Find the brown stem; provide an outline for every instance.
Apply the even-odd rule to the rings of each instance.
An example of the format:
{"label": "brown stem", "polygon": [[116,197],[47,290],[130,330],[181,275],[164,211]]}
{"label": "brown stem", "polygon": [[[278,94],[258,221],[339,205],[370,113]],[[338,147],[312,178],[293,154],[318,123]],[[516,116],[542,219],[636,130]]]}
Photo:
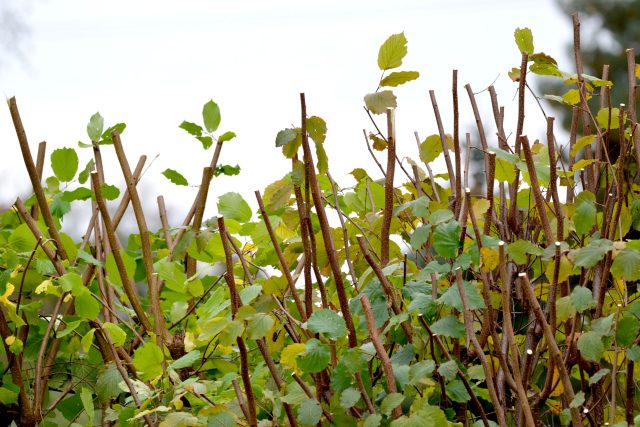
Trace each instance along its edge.
{"label": "brown stem", "polygon": [[[213,175],[213,170],[209,167],[204,167],[202,173],[201,182],[197,196],[195,199],[195,207],[191,229],[194,233],[196,239],[199,235],[209,190],[209,185]],[[188,255],[186,257],[186,273],[187,277],[192,277],[196,272],[196,268],[197,264],[195,258]]]}
{"label": "brown stem", "polygon": [[349,307],[349,302],[347,296],[340,266],[337,259],[335,247],[331,230],[324,207],[321,192],[313,163],[306,130],[306,104],[304,92],[300,96],[301,106],[302,138],[302,145],[304,152],[304,156],[309,178],[311,193],[320,225],[327,254],[335,283],[341,311],[347,327],[349,344],[351,348],[357,347],[358,343],[355,328]]}
{"label": "brown stem", "polygon": [[392,109],[388,108],[386,111],[387,125],[387,165],[385,175],[385,184],[383,218],[381,230],[381,255],[380,257],[382,266],[387,266],[389,259],[389,239],[391,223],[393,215],[394,178],[395,166],[396,147],[394,123],[394,114]]}
{"label": "brown stem", "polygon": [[[377,329],[370,302],[366,294],[361,294],[361,303],[364,311],[365,317],[371,340],[381,361],[387,384],[388,392],[389,394],[398,392],[391,362],[381,340]],[[399,418],[402,414],[402,409],[399,404],[393,410],[393,418]]]}
{"label": "brown stem", "polygon": [[499,425],[506,427],[506,420],[503,408],[499,401],[495,386],[493,371],[487,360],[482,348],[475,335],[473,327],[473,315],[469,307],[469,301],[464,286],[461,268],[456,269],[456,280],[464,310],[463,315],[467,337],[467,341],[471,343],[475,350],[478,357],[479,357],[485,373],[486,383],[491,399],[493,403]]}
{"label": "brown stem", "polygon": [[455,175],[454,171],[449,154],[449,150],[446,141],[446,137],[439,110],[434,91],[430,89],[429,93],[434,112],[443,150],[443,152],[447,168],[450,183],[453,195],[456,201],[460,199],[461,195],[456,193],[458,187],[455,181],[459,178]]}
{"label": "brown stem", "polygon": [[255,191],[255,196],[258,203],[261,214],[271,240],[272,244],[280,262],[280,268],[288,283],[289,290],[293,297],[297,308],[304,323],[307,319],[307,315],[304,307],[300,299],[288,266],[272,226],[264,205],[262,197],[259,191]]}
{"label": "brown stem", "polygon": [[[43,169],[46,157],[46,141],[41,141],[38,146],[38,150],[36,160],[36,170],[38,174],[40,181],[42,180]],[[31,209],[31,214],[33,218],[37,220],[39,215],[39,204],[34,204]]]}
{"label": "brown stem", "polygon": [[15,97],[11,97],[8,102],[11,115],[25,164],[39,207],[48,230],[49,234],[56,244],[56,249],[61,258],[66,259],[68,258],[66,251],[62,243],[61,238],[48,205],[36,166],[31,155],[27,138],[18,109]]}
{"label": "brown stem", "polygon": [[453,135],[454,155],[455,167],[456,185],[454,194],[456,195],[456,200],[454,212],[455,217],[459,214],[460,206],[461,202],[462,184],[460,177],[461,177],[461,153],[459,139],[459,117],[458,94],[458,70],[453,70],[452,77],[452,87],[453,109]]}
{"label": "brown stem", "polygon": [[522,145],[522,148],[524,152],[531,184],[531,190],[533,193],[537,211],[541,221],[547,244],[551,242],[555,241],[550,225],[546,210],[546,205],[542,195],[533,158],[528,139],[526,136],[522,136],[520,140]]}
{"label": "brown stem", "polygon": [[100,180],[96,171],[91,171],[91,177],[96,200],[100,211],[107,235],[122,284],[124,290],[129,300],[132,307],[145,331],[152,331],[153,328],[140,302],[140,299],[132,280],[128,276],[121,253],[121,246],[117,236],[104,198],[102,194]]}
{"label": "brown stem", "polygon": [[[225,255],[226,269],[224,276],[230,291],[232,315],[232,319],[235,319],[238,310],[242,304],[236,285],[233,270],[232,252],[228,240],[228,235],[223,216],[218,218],[218,224],[220,237]],[[240,356],[240,366],[241,376],[245,390],[247,401],[248,422],[251,427],[257,426],[256,409],[256,404],[250,377],[249,372],[247,348],[241,336],[237,336],[236,340]]]}
{"label": "brown stem", "polygon": [[[516,155],[520,156],[520,150],[521,138],[523,130],[525,114],[525,98],[526,78],[528,59],[527,53],[522,53],[519,79],[518,98],[518,116],[515,140],[515,151]],[[517,195],[519,182],[520,172],[518,168],[516,168],[514,181],[509,185],[510,205],[509,217],[508,222],[512,233],[517,234],[519,228],[517,224]]]}
{"label": "brown stem", "polygon": [[[523,291],[523,295],[527,300],[535,316],[538,323],[542,325],[543,333],[547,342],[548,349],[556,364],[564,389],[563,393],[567,404],[571,403],[574,400],[575,396],[568,372],[552,331],[537,300],[526,273],[519,273],[519,281]],[[572,423],[574,427],[582,426],[582,421],[577,408],[570,408]]]}
{"label": "brown stem", "polygon": [[112,139],[115,151],[122,170],[127,188],[127,194],[129,195],[140,234],[143,265],[145,269],[147,286],[149,293],[150,309],[154,318],[156,328],[155,330],[160,333],[159,340],[164,341],[169,341],[171,337],[166,327],[164,316],[160,304],[159,284],[153,264],[153,256],[151,250],[151,244],[149,236],[149,231],[140,198],[137,190],[136,181],[131,171],[130,166],[123,148],[119,133],[116,131],[112,131]]}
{"label": "brown stem", "polygon": [[[401,311],[400,307],[396,299],[393,285],[389,281],[382,270],[381,266],[374,260],[366,245],[362,236],[358,236],[358,242],[365,259],[372,269],[380,282],[384,292],[387,298],[387,302],[391,307],[395,315],[399,315]],[[409,342],[412,342],[413,335],[411,325],[409,321],[405,321],[400,324]]]}
{"label": "brown stem", "polygon": [[159,215],[164,232],[165,241],[167,246],[167,248],[170,252],[173,250],[174,244],[171,234],[170,226],[168,221],[166,209],[164,199],[162,195],[157,197],[157,201],[159,213]]}

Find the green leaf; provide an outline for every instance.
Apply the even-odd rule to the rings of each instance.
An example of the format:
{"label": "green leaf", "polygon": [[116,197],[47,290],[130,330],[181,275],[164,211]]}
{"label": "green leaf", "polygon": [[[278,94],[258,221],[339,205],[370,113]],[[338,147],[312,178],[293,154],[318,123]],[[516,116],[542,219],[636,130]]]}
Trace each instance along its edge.
{"label": "green leaf", "polygon": [[431,380],[429,378],[435,369],[435,362],[432,360],[422,360],[422,361],[415,363],[410,367],[409,376],[409,380],[410,384],[414,385],[418,385],[424,382],[428,382]]}
{"label": "green leaf", "polygon": [[576,393],[574,398],[570,403],[569,407],[572,408],[577,408],[584,404],[585,400],[585,395],[583,391],[579,391],[581,392]]}
{"label": "green leaf", "polygon": [[445,389],[447,397],[455,402],[459,403],[463,403],[468,402],[471,398],[466,389],[462,381],[457,379],[446,384]]}
{"label": "green leaf", "polygon": [[62,338],[70,334],[78,328],[83,322],[83,320],[80,320],[72,322],[68,322],[63,330],[58,329],[56,332],[56,337],[58,338]]}
{"label": "green leaf", "polygon": [[[465,310],[464,309],[459,290],[458,285],[451,285],[437,301],[455,309],[461,312]],[[466,295],[469,302],[469,310],[475,310],[485,308],[484,301],[478,289],[469,282],[465,281],[463,283]]]}
{"label": "green leaf", "polygon": [[325,174],[328,169],[328,158],[325,150],[323,144],[317,143],[315,145],[316,150],[317,164],[318,174]]}
{"label": "green leaf", "polygon": [[538,256],[542,255],[545,251],[543,249],[527,240],[517,240],[514,242],[509,244],[506,251],[510,256],[516,264],[526,264],[528,261],[527,254]]}
{"label": "green leaf", "polygon": [[104,125],[104,120],[102,116],[97,112],[91,116],[89,123],[87,125],[87,134],[92,142],[100,142],[103,131]]}
{"label": "green leaf", "polygon": [[108,200],[113,200],[117,199],[120,194],[120,191],[116,186],[110,185],[106,183],[102,183],[101,186],[102,193],[105,199]]}
{"label": "green leaf", "polygon": [[122,392],[119,387],[118,384],[123,381],[122,377],[114,363],[109,363],[106,368],[98,377],[96,383],[96,392],[99,402],[105,402],[117,396]]}
{"label": "green leaf", "polygon": [[217,130],[221,120],[220,110],[217,104],[213,100],[209,100],[203,107],[202,115],[205,127],[209,133],[214,132]]}
{"label": "green leaf", "polygon": [[93,192],[89,189],[85,187],[79,187],[71,191],[64,191],[61,197],[64,201],[68,202],[72,202],[78,200],[85,200],[89,199],[93,196]]}
{"label": "green leaf", "polygon": [[76,151],[72,148],[61,148],[53,151],[50,158],[51,160],[51,166],[56,177],[63,182],[69,182],[73,179],[78,169],[79,160]]}
{"label": "green leaf", "polygon": [[382,45],[379,50],[378,57],[378,65],[381,71],[396,68],[402,65],[402,61],[407,53],[407,40],[403,32],[402,33],[391,35]]}
{"label": "green leaf", "polygon": [[296,359],[297,365],[303,372],[312,373],[316,373],[321,371],[326,368],[330,359],[329,347],[318,340],[314,338],[309,340],[305,344],[305,352],[300,354]]}
{"label": "green leaf", "polygon": [[281,147],[290,142],[296,139],[297,135],[297,133],[296,129],[289,128],[279,131],[276,138],[276,147]]}
{"label": "green leaf", "polygon": [[363,425],[363,427],[378,427],[380,424],[382,420],[382,415],[378,414],[370,414],[366,419]]}
{"label": "green leaf", "polygon": [[0,389],[0,404],[8,406],[12,405],[18,402],[18,400],[20,389],[19,387],[13,384],[9,383],[4,383]]}
{"label": "green leaf", "polygon": [[591,159],[587,160],[588,159],[581,159],[572,165],[571,170],[575,172],[583,169],[595,163],[595,160]]}
{"label": "green leaf", "polygon": [[380,114],[385,113],[388,108],[396,108],[397,106],[396,96],[389,90],[385,90],[378,92],[368,94],[364,97],[365,107],[369,110],[374,114]]}
{"label": "green leaf", "polygon": [[118,123],[108,128],[102,133],[101,138],[100,144],[113,144],[112,137],[112,133],[116,131],[119,136],[123,133],[126,128],[126,123]]}
{"label": "green leaf", "polygon": [[218,142],[222,143],[225,142],[229,141],[233,139],[237,136],[234,132],[230,131],[227,131],[218,137]]}
{"label": "green leaf", "polygon": [[82,289],[84,290],[75,296],[74,303],[76,315],[91,320],[95,320],[100,312],[100,304],[95,300],[91,294],[88,289]]}
{"label": "green leaf", "polygon": [[320,333],[327,336],[331,340],[336,340],[345,336],[347,332],[344,319],[331,309],[321,309],[323,310],[316,311],[310,316],[307,322],[307,328],[316,333]]}
{"label": "green leaf", "polygon": [[103,326],[109,334],[115,346],[122,346],[125,344],[127,336],[124,330],[117,325],[109,322],[104,322]]}
{"label": "green leaf", "polygon": [[518,47],[521,53],[526,53],[529,55],[533,54],[534,52],[533,38],[531,30],[528,28],[517,28],[514,33],[515,40]]}
{"label": "green leaf", "polygon": [[[598,111],[596,116],[596,120],[599,126],[604,129],[608,128],[612,130],[618,129],[621,127],[620,120],[620,110],[617,108],[603,108]],[[622,120],[626,120],[626,112]],[[609,117],[611,121],[609,128]]]}
{"label": "green leaf", "polygon": [[269,215],[284,208],[289,204],[293,190],[293,186],[291,182],[285,179],[281,179],[270,184],[265,188],[263,195],[265,209]]}
{"label": "green leaf", "polygon": [[239,165],[234,166],[230,165],[221,165],[217,166],[213,173],[214,176],[224,175],[231,176],[237,175],[240,173],[241,169]]}
{"label": "green leaf", "polygon": [[308,399],[303,402],[299,407],[297,413],[297,419],[300,424],[304,426],[315,426],[320,420],[322,416],[322,409],[319,403],[314,399]]}
{"label": "green leaf", "polygon": [[[107,272],[108,280],[117,285],[122,286],[122,284],[118,270],[114,258],[113,253],[108,253],[105,263],[105,268]],[[125,269],[128,277],[130,278],[134,275],[136,268],[136,261],[126,252],[120,249],[120,254],[122,258],[125,265]]]}
{"label": "green leaf", "polygon": [[172,169],[168,169],[163,170],[162,174],[173,183],[177,185],[187,186],[189,184],[185,177],[178,172]]}
{"label": "green leaf", "polygon": [[95,328],[92,328],[82,337],[81,342],[81,346],[84,352],[88,353],[91,346],[92,345],[95,332]]}
{"label": "green leaf", "polygon": [[627,356],[631,361],[638,362],[640,361],[640,346],[636,345],[633,346],[627,350]]}
{"label": "green leaf", "polygon": [[310,137],[318,144],[323,144],[326,138],[327,128],[326,122],[321,118],[317,116],[312,116],[307,119],[307,131]]}
{"label": "green leaf", "polygon": [[611,266],[611,272],[614,277],[628,281],[633,281],[640,280],[640,251],[639,251],[628,246],[618,253]]}
{"label": "green leaf", "polygon": [[419,72],[415,71],[402,71],[400,72],[393,72],[381,80],[380,86],[392,87],[396,87],[410,81],[415,80],[419,77]]}
{"label": "green leaf", "polygon": [[574,266],[589,268],[594,266],[603,259],[606,253],[613,249],[613,244],[610,240],[604,239],[592,239],[587,246],[577,250],[574,255]]}
{"label": "green leaf", "polygon": [[593,331],[589,331],[581,335],[577,343],[577,347],[580,351],[582,356],[592,361],[597,362],[601,359],[604,351],[604,346],[602,340],[602,335],[598,333]]}
{"label": "green leaf", "polygon": [[173,362],[168,367],[175,370],[181,369],[192,366],[195,362],[201,358],[201,354],[199,350],[192,350],[178,359]]}
{"label": "green leaf", "polygon": [[576,209],[573,218],[573,222],[578,235],[582,236],[590,232],[595,224],[596,215],[595,199],[592,194],[586,191],[580,195],[589,194],[593,197],[583,197],[576,201]]}
{"label": "green leaf", "polygon": [[81,388],[80,396],[85,412],[88,417],[88,425],[92,427],[95,414],[94,411],[93,397],[92,393],[90,389],[86,387]]}
{"label": "green leaf", "polygon": [[454,220],[443,224],[439,224],[436,228],[433,236],[434,248],[439,255],[445,258],[452,258],[456,257],[460,243],[459,238],[460,240],[461,229],[460,224]]}
{"label": "green leaf", "polygon": [[412,234],[410,240],[411,247],[415,250],[419,249],[428,241],[430,234],[431,230],[431,226],[428,224],[424,224],[417,227]]}
{"label": "green leaf", "polygon": [[134,351],[133,363],[138,372],[140,378],[145,381],[149,381],[154,379],[163,374],[162,366],[164,359],[162,351],[156,344],[150,341],[148,341]]}
{"label": "green leaf", "polygon": [[438,374],[443,377],[447,381],[451,381],[456,377],[457,373],[457,364],[455,360],[450,360],[441,364],[438,369]]}
{"label": "green leaf", "polygon": [[251,209],[247,202],[242,197],[239,193],[233,192],[228,192],[221,196],[220,196],[217,204],[218,212],[227,219],[232,219],[242,223],[247,222],[251,219],[252,213]]}
{"label": "green leaf", "polygon": [[502,182],[507,182],[512,183],[515,179],[516,176],[514,164],[502,159],[497,158],[495,162],[495,179]]}
{"label": "green leaf", "polygon": [[65,292],[71,292],[75,295],[79,294],[84,288],[83,282],[81,276],[74,272],[69,272],[59,277],[58,282],[62,287]]}
{"label": "green leaf", "polygon": [[360,391],[351,387],[346,389],[341,393],[340,398],[340,405],[343,409],[347,409],[353,407],[360,399],[361,395]]}
{"label": "green leaf", "polygon": [[571,154],[572,156],[576,156],[579,151],[583,148],[591,144],[595,139],[596,135],[588,135],[580,138],[575,142],[571,149]]}
{"label": "green leaf", "polygon": [[556,302],[556,313],[558,322],[563,322],[574,316],[576,312],[575,308],[571,302],[570,296],[564,296],[566,297],[559,298]]}
{"label": "green leaf", "polygon": [[202,145],[205,150],[209,148],[213,145],[213,138],[210,136],[200,136],[196,137],[196,139],[201,142]]}
{"label": "green leaf", "polygon": [[404,399],[404,395],[400,393],[390,393],[384,398],[380,406],[380,409],[383,414],[388,415],[397,407],[402,403]]}
{"label": "green leaf", "polygon": [[87,163],[85,167],[80,173],[78,179],[78,180],[80,184],[84,184],[88,179],[90,175],[90,173],[94,165],[94,160],[90,159]]}
{"label": "green leaf", "polygon": [[637,336],[640,331],[640,321],[636,318],[632,316],[624,316],[618,323],[616,327],[616,340],[617,344],[626,347],[631,346],[635,341]]}
{"label": "green leaf", "polygon": [[594,374],[589,378],[589,385],[592,385],[597,383],[603,378],[609,375],[610,374],[610,370],[606,368],[602,368]]}
{"label": "green leaf", "polygon": [[434,134],[429,136],[420,144],[419,151],[419,156],[421,160],[425,163],[429,163],[436,159],[443,151],[443,147],[441,141],[441,139],[439,135]]}
{"label": "green leaf", "polygon": [[191,122],[185,121],[183,121],[179,126],[179,128],[183,129],[193,136],[202,136],[203,128],[197,124]]}
{"label": "green leaf", "polygon": [[78,250],[77,254],[77,258],[82,260],[84,261],[88,264],[92,264],[96,266],[100,267],[104,266],[102,262],[98,260],[90,254],[82,250]]}
{"label": "green leaf", "polygon": [[271,315],[264,313],[257,313],[250,317],[248,322],[247,329],[248,338],[253,339],[258,339],[264,337],[271,329],[275,323],[274,319]]}
{"label": "green leaf", "polygon": [[573,290],[570,296],[571,302],[575,309],[580,313],[588,309],[595,307],[595,301],[592,294],[591,290],[585,287],[581,286],[576,286]]}
{"label": "green leaf", "polygon": [[439,320],[431,325],[431,329],[433,333],[444,336],[454,338],[465,338],[465,328],[463,324],[459,321],[457,317],[449,315],[449,316],[444,317]]}

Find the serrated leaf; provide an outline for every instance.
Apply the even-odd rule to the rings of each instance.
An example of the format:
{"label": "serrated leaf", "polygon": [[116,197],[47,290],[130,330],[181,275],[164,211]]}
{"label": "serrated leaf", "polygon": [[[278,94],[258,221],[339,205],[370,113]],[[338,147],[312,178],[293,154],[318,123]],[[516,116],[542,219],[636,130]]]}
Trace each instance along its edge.
{"label": "serrated leaf", "polygon": [[91,346],[92,345],[95,332],[95,328],[92,328],[82,337],[81,342],[81,346],[84,352],[88,353]]}
{"label": "serrated leaf", "polygon": [[620,252],[616,256],[611,267],[611,273],[616,278],[620,278],[627,281],[633,281],[640,280],[640,251],[627,246]]}
{"label": "serrated leaf", "polygon": [[175,170],[171,169],[168,168],[163,171],[162,174],[173,183],[177,185],[187,186],[189,184],[185,177],[181,174]]}
{"label": "serrated leaf", "polygon": [[571,149],[571,154],[572,156],[576,156],[579,151],[583,148],[587,146],[592,144],[592,143],[595,139],[596,135],[588,135],[580,138],[575,142]]}
{"label": "serrated leaf", "polygon": [[88,419],[88,425],[92,426],[95,414],[94,411],[93,397],[90,389],[86,387],[82,387],[80,393],[80,397],[84,410],[87,415]]}
{"label": "serrated leaf", "polygon": [[526,53],[529,55],[533,54],[534,52],[533,38],[531,30],[528,28],[517,28],[514,33],[515,40],[518,47],[521,53]]}
{"label": "serrated leaf", "polygon": [[96,383],[96,391],[97,397],[100,402],[105,402],[119,395],[121,391],[118,385],[123,379],[116,367],[114,363],[109,363],[106,368],[98,377]]}
{"label": "serrated leaf", "polygon": [[220,110],[217,104],[213,100],[209,100],[203,107],[202,114],[205,127],[209,133],[215,132],[218,128],[221,120]]}
{"label": "serrated leaf", "polygon": [[325,174],[328,169],[328,158],[325,150],[323,144],[317,143],[315,144],[316,150],[317,164],[318,174]]}
{"label": "serrated leaf", "polygon": [[570,296],[571,302],[573,306],[578,312],[582,312],[595,306],[595,301],[592,294],[591,290],[585,287],[580,286],[576,286],[573,290]]}
{"label": "serrated leaf", "polygon": [[296,129],[288,128],[278,132],[276,139],[276,147],[280,147],[296,139],[297,135],[297,133]]}
{"label": "serrated leaf", "polygon": [[247,222],[251,219],[252,211],[248,204],[239,193],[233,192],[229,192],[219,197],[217,205],[218,212],[227,219],[232,219],[242,223]]}
{"label": "serrated leaf", "polygon": [[604,345],[602,341],[602,335],[598,333],[593,331],[589,331],[581,335],[577,343],[577,347],[580,351],[582,356],[592,361],[597,362],[601,359],[604,351]]}
{"label": "serrated leaf", "polygon": [[89,290],[85,288],[75,296],[74,303],[76,315],[85,318],[89,320],[95,320],[100,312],[100,304],[94,299]]}
{"label": "serrated leaf", "polygon": [[85,167],[80,173],[78,178],[79,184],[83,184],[88,180],[89,176],[94,164],[94,160],[90,159],[87,163]]}
{"label": "serrated leaf", "polygon": [[616,335],[615,335],[617,344],[626,347],[631,346],[635,341],[640,331],[640,321],[636,317],[630,316],[624,316],[618,323],[616,327]]}
{"label": "serrated leaf", "polygon": [[210,136],[197,136],[196,139],[201,142],[202,145],[205,150],[209,148],[213,145],[213,138]]}
{"label": "serrated leaf", "polygon": [[336,340],[345,336],[347,332],[344,319],[331,309],[321,309],[323,310],[316,311],[310,316],[307,322],[307,328],[316,333],[320,333],[327,336],[330,340]]}
{"label": "serrated leaf", "polygon": [[239,165],[234,166],[230,165],[218,165],[212,174],[216,177],[220,175],[232,176],[237,175],[240,173],[241,169]]}
{"label": "serrated leaf", "polygon": [[389,90],[385,90],[365,95],[364,100],[366,108],[374,114],[380,114],[385,113],[388,108],[396,108],[397,106],[396,96]]}
{"label": "serrated leaf", "polygon": [[610,370],[606,368],[602,368],[594,374],[589,378],[589,385],[591,385],[595,384],[600,381],[600,379],[604,378],[610,374]]}
{"label": "serrated leaf", "polygon": [[431,226],[428,224],[424,224],[417,227],[412,234],[410,240],[411,247],[415,250],[420,249],[429,239],[431,232]]}
{"label": "serrated leaf", "polygon": [[435,229],[433,236],[434,248],[436,250],[437,254],[445,258],[454,258],[457,254],[460,242],[461,227],[457,221],[453,220],[443,224],[439,224]]}
{"label": "serrated leaf", "polygon": [[589,268],[595,266],[604,257],[606,253],[613,249],[613,245],[611,241],[606,239],[592,239],[588,245],[577,250],[574,254],[574,266]]}
{"label": "serrated leaf", "polygon": [[154,379],[163,374],[162,365],[164,361],[164,357],[161,349],[155,344],[155,343],[148,341],[134,351],[133,363],[138,372],[140,378],[145,381],[149,381]]}
{"label": "serrated leaf", "polygon": [[354,406],[360,399],[361,395],[360,391],[351,387],[346,389],[341,393],[340,398],[340,406],[344,409],[348,409]]}
{"label": "serrated leaf", "polygon": [[[599,126],[604,129],[608,128],[612,130],[618,129],[621,127],[620,118],[620,110],[617,108],[603,108],[598,111],[596,116],[596,120]],[[627,116],[626,112],[622,120],[625,121]],[[609,119],[610,121],[610,127],[609,124]]]}
{"label": "serrated leaf", "polygon": [[399,72],[392,72],[380,81],[380,86],[387,87],[396,87],[410,81],[415,80],[419,77],[419,72],[415,71],[403,71]]}
{"label": "serrated leaf", "polygon": [[323,144],[326,138],[327,128],[326,122],[321,118],[317,116],[312,116],[307,119],[307,131],[310,137],[318,144]]}
{"label": "serrated leaf", "polygon": [[109,322],[104,322],[103,326],[109,334],[115,346],[122,346],[125,344],[127,336],[124,330],[117,325]]}
{"label": "serrated leaf", "polygon": [[230,131],[227,131],[218,137],[218,142],[220,142],[220,143],[229,141],[233,139],[237,136],[234,132]]}
{"label": "serrated leaf", "polygon": [[400,393],[390,393],[384,398],[380,406],[380,410],[383,414],[388,415],[397,407],[402,403],[404,399],[404,395]]}
{"label": "serrated leaf", "polygon": [[319,403],[314,399],[308,399],[303,402],[299,407],[297,413],[297,419],[300,424],[304,426],[315,426],[320,420],[322,416],[322,409]]}
{"label": "serrated leaf", "polygon": [[79,160],[76,151],[72,148],[61,148],[53,151],[50,158],[51,160],[51,166],[55,175],[60,181],[65,182],[72,181],[78,169]]}
{"label": "serrated leaf", "polygon": [[468,402],[471,398],[466,389],[462,381],[457,379],[446,384],[445,389],[447,397],[455,402],[459,403],[463,403]]}
{"label": "serrated leaf", "polygon": [[[464,310],[459,290],[457,284],[449,287],[441,297],[437,301],[455,309],[461,312]],[[484,300],[476,287],[474,287],[470,282],[463,282],[466,295],[469,302],[469,310],[475,310],[485,308]]]}
{"label": "serrated leaf", "polygon": [[257,313],[250,318],[246,329],[249,339],[258,339],[264,337],[271,329],[275,323],[274,319],[271,315],[264,313]]}
{"label": "serrated leaf", "polygon": [[175,370],[181,369],[192,366],[196,361],[200,359],[201,355],[200,350],[192,350],[178,359],[173,362],[168,367]]}
{"label": "serrated leaf", "polygon": [[454,338],[465,338],[465,328],[458,318],[450,315],[445,317],[444,317],[432,324],[431,327],[432,332],[438,335]]}
{"label": "serrated leaf", "polygon": [[512,183],[515,179],[516,175],[515,168],[514,164],[510,163],[505,160],[497,158],[495,162],[495,179],[501,182],[505,182]]}
{"label": "serrated leaf", "polygon": [[102,116],[97,112],[91,116],[89,123],[87,125],[87,133],[89,137],[92,142],[100,142],[103,131],[104,125],[104,120]]}
{"label": "serrated leaf", "polygon": [[293,191],[293,184],[288,180],[282,179],[269,184],[265,189],[263,195],[265,209],[268,214],[271,214],[284,208],[288,205]]}
{"label": "serrated leaf", "polygon": [[429,163],[436,159],[443,151],[443,147],[440,136],[436,134],[428,136],[420,145],[419,150],[419,156],[422,161],[426,163]]}
{"label": "serrated leaf", "polygon": [[562,98],[565,103],[569,105],[576,105],[581,102],[580,93],[580,91],[576,89],[570,89],[564,94],[563,94]]}
{"label": "serrated leaf", "polygon": [[577,408],[584,404],[585,400],[585,395],[583,391],[578,391],[580,392],[576,393],[574,398],[570,403],[569,407],[572,408]]}
{"label": "serrated leaf", "polygon": [[202,136],[203,128],[199,125],[191,122],[185,121],[183,121],[178,127],[186,131],[190,134],[194,136]]}
{"label": "serrated leaf", "polygon": [[443,377],[446,381],[450,381],[456,377],[457,373],[457,364],[455,360],[450,360],[443,363],[439,366],[438,370],[438,374]]}
{"label": "serrated leaf", "polygon": [[[576,209],[573,218],[573,222],[578,235],[582,236],[590,232],[595,224],[597,212],[594,201],[595,198],[583,197],[576,201]],[[591,193],[585,192],[582,194],[589,194]]]}
{"label": "serrated leaf", "polygon": [[330,358],[329,350],[327,345],[323,344],[318,340],[314,338],[309,340],[305,343],[305,352],[297,356],[296,363],[299,368],[304,372],[311,373],[316,373],[325,369],[329,362]]}
{"label": "serrated leaf", "polygon": [[101,190],[103,195],[106,200],[113,200],[117,199],[120,194],[120,191],[116,186],[107,184],[108,183],[102,183],[101,186]]}
{"label": "serrated leaf", "polygon": [[581,170],[594,163],[595,163],[595,160],[591,159],[581,159],[576,162],[571,166],[571,170],[575,172]]}
{"label": "serrated leaf", "polygon": [[407,53],[407,40],[403,32],[402,33],[391,35],[382,45],[379,50],[378,57],[378,65],[381,70],[396,68],[402,65],[402,61]]}

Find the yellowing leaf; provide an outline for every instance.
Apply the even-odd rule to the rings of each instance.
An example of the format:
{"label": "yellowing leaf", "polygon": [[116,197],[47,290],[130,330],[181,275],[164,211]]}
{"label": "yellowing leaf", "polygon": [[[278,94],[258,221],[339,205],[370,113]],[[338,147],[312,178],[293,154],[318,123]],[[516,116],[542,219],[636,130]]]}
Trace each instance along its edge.
{"label": "yellowing leaf", "polygon": [[595,135],[588,135],[582,137],[577,140],[571,149],[571,155],[574,156],[583,148],[588,145],[589,145],[594,141],[595,137]]}
{"label": "yellowing leaf", "polygon": [[8,299],[12,294],[15,288],[15,286],[11,283],[7,283],[5,293],[2,295],[0,295],[0,303],[2,303],[6,308],[10,310],[15,311],[15,307],[16,307],[14,303]]}
{"label": "yellowing leaf", "polygon": [[399,67],[402,63],[402,60],[407,53],[407,40],[403,32],[401,33],[392,35],[384,42],[380,48],[378,56],[378,65],[381,70],[385,70]]}
{"label": "yellowing leaf", "polygon": [[367,94],[364,98],[365,106],[374,114],[381,114],[386,112],[387,108],[393,108],[397,107],[396,97],[391,90],[385,90],[378,92]]}
{"label": "yellowing leaf", "polygon": [[555,397],[560,396],[564,393],[564,387],[562,381],[557,381],[559,377],[559,373],[556,367],[554,366],[553,376],[553,380],[552,383],[557,385],[552,391],[550,395],[551,397]]}
{"label": "yellowing leaf", "polygon": [[640,78],[640,64],[636,64],[635,67],[635,74],[636,78]]}
{"label": "yellowing leaf", "polygon": [[11,346],[15,341],[16,337],[14,335],[10,335],[5,339],[5,343],[9,346]]}
{"label": "yellowing leaf", "polygon": [[590,165],[596,162],[592,159],[587,160],[583,159],[582,159],[572,165],[572,171],[576,171],[581,170]]}
{"label": "yellowing leaf", "polygon": [[488,272],[494,270],[498,266],[499,262],[499,256],[497,251],[495,248],[483,247],[481,248],[482,270]]}
{"label": "yellowing leaf", "polygon": [[296,372],[301,373],[297,366],[296,357],[300,354],[305,352],[306,350],[305,344],[299,343],[295,343],[289,345],[283,349],[280,359],[280,363],[290,368]]}
{"label": "yellowing leaf", "polygon": [[562,97],[563,101],[568,104],[573,105],[577,105],[580,101],[580,91],[576,89],[571,89],[565,93]]}
{"label": "yellowing leaf", "polygon": [[380,81],[380,86],[396,87],[410,81],[417,79],[419,76],[419,72],[415,71],[402,71],[400,72],[394,72],[390,74]]}

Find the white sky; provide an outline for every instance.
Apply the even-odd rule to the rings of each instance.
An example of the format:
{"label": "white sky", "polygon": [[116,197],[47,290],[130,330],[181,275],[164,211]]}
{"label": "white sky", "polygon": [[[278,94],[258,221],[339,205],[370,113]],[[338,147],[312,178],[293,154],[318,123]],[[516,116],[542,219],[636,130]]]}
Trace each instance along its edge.
{"label": "white sky", "polygon": [[[445,131],[451,132],[451,69],[459,69],[462,134],[469,130],[477,144],[477,134],[463,85],[469,82],[476,93],[494,82],[501,102],[507,109],[506,131],[515,129],[515,85],[506,74],[521,58],[512,37],[515,27],[529,27],[533,30],[535,48],[559,59],[561,69],[572,70],[564,48],[571,35],[570,20],[560,14],[553,0],[525,0],[289,1],[123,1],[42,0],[34,3],[30,21],[32,31],[25,64],[15,60],[0,70],[0,89],[6,97],[16,96],[34,155],[39,141],[48,141],[48,153],[62,146],[77,148],[77,140],[87,141],[86,125],[91,115],[99,110],[108,125],[123,121],[128,124],[122,140],[132,166],[140,154],[159,155],[144,178],[143,190],[149,217],[156,218],[155,197],[162,193],[169,204],[172,225],[180,223],[197,189],[174,186],[160,174],[168,166],[183,173],[192,184],[199,184],[202,167],[208,165],[212,151],[205,153],[198,142],[177,126],[184,120],[201,123],[201,106],[211,98],[219,104],[222,114],[221,131],[233,130],[239,137],[225,145],[220,162],[243,167],[240,176],[213,180],[207,217],[215,214],[215,198],[228,191],[238,191],[253,205],[253,192],[282,177],[291,166],[274,144],[276,132],[299,122],[299,92],[306,92],[309,114],[324,117],[329,129],[326,144],[331,172],[343,188],[355,184],[346,174],[356,167],[365,167],[372,175],[377,171],[364,146],[362,128],[373,129],[362,107],[364,95],[375,90],[380,74],[376,62],[379,45],[391,34],[404,31],[408,39],[408,53],[401,70],[419,70],[421,78],[395,90],[399,106],[396,115],[399,156],[418,159],[413,130],[423,137],[437,132],[427,91],[434,88],[445,120]],[[0,205],[8,205],[28,191],[28,180],[7,107],[0,109],[0,139],[2,146]],[[525,129],[533,138],[543,136],[544,128],[538,108],[530,103]],[[107,181],[119,185],[123,181],[110,147],[106,147]],[[489,132],[492,119],[488,92],[477,95]],[[91,156],[91,149],[79,149],[81,168]],[[52,174],[48,164],[44,176]]]}

